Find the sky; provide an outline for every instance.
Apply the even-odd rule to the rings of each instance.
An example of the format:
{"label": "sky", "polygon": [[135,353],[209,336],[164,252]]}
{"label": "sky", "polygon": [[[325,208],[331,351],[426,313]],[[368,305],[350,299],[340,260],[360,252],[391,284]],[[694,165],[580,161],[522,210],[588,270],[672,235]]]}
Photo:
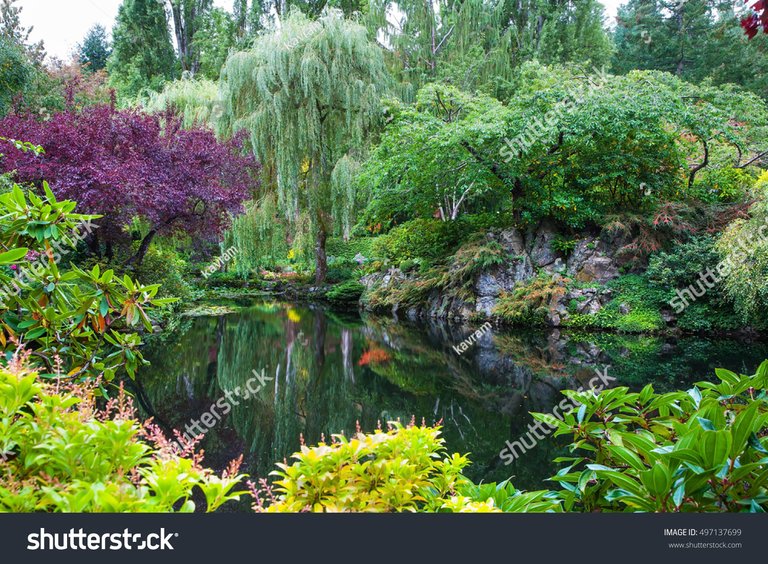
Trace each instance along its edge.
{"label": "sky", "polygon": [[[110,33],[122,0],[20,0],[17,5],[22,8],[21,19],[23,25],[34,27],[30,39],[35,42],[43,40],[49,57],[53,56],[65,60],[69,60],[77,44],[81,42],[88,30],[95,24],[102,24]],[[232,9],[233,0],[213,0],[216,6]]]}
{"label": "sky", "polygon": [[[63,60],[68,60],[77,45],[93,25],[101,24],[110,32],[122,0],[20,0],[18,5],[22,7],[21,18],[25,27],[33,26],[31,39],[35,42],[43,39],[49,57],[53,56]],[[613,23],[617,7],[626,0],[600,0],[606,7],[606,13],[609,23]],[[215,5],[229,9],[233,6],[233,0],[215,0]]]}

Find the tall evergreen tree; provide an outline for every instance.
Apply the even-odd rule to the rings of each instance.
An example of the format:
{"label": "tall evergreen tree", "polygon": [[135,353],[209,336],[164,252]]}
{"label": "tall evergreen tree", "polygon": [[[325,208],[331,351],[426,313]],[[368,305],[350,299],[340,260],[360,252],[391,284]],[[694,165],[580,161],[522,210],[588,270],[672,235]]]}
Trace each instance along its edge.
{"label": "tall evergreen tree", "polygon": [[112,84],[121,96],[134,97],[144,89],[159,90],[163,82],[177,76],[178,68],[163,6],[155,0],[124,0],[118,12],[116,23],[113,29],[113,52],[109,58],[107,66]]}
{"label": "tall evergreen tree", "polygon": [[764,96],[768,96],[768,37],[760,37],[750,42],[740,29],[739,18],[733,2],[725,0],[630,0],[618,10],[617,25],[614,34],[616,50],[612,65],[615,71],[622,73],[635,69],[661,70],[669,72],[689,81],[696,82],[709,78],[716,83],[736,83]]}
{"label": "tall evergreen tree", "polygon": [[351,160],[370,137],[381,114],[380,99],[389,81],[381,50],[370,41],[364,27],[344,18],[342,12],[330,10],[313,22],[298,12],[291,13],[283,22],[279,31],[258,37],[252,49],[230,56],[222,74],[223,126],[226,131],[248,130],[257,155],[271,176],[277,190],[279,205],[290,224],[296,226],[305,221],[309,222],[315,245],[316,283],[323,283],[327,272],[325,242],[339,211],[333,204],[334,192],[349,189],[347,172],[355,168]]}
{"label": "tall evergreen tree", "polygon": [[19,45],[4,37],[0,36],[0,117],[5,115],[11,107],[15,99],[22,94],[34,77],[35,69],[25,53]]}
{"label": "tall evergreen tree", "polygon": [[[213,7],[213,0],[165,0],[168,6],[175,37],[177,50],[182,70],[193,75],[198,72],[200,65],[200,50],[195,43],[195,35],[203,26]],[[159,0],[162,4],[164,0]]]}
{"label": "tall evergreen tree", "polygon": [[90,28],[85,37],[82,44],[78,46],[79,56],[79,60],[82,65],[87,65],[88,69],[94,72],[106,68],[108,58],[111,52],[105,28],[97,24]]}

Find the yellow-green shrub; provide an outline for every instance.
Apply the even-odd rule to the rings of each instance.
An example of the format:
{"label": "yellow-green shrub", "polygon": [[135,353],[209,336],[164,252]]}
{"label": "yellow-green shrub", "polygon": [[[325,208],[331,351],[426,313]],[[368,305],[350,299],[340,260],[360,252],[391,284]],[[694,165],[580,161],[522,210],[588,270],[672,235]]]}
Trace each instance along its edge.
{"label": "yellow-green shrub", "polygon": [[263,509],[259,503],[255,509],[270,512],[378,512],[495,511],[492,501],[475,502],[462,494],[462,488],[471,483],[460,473],[469,462],[466,457],[455,453],[449,456],[446,452],[439,428],[422,426],[395,427],[387,431],[378,430],[372,434],[358,433],[350,439],[337,434],[331,444],[320,443],[317,447],[302,447],[301,451],[292,456],[297,460],[292,464],[278,464],[280,470],[272,473],[280,478],[275,482],[274,499]]}
{"label": "yellow-green shrub", "polygon": [[213,511],[229,500],[238,498],[240,494],[232,491],[242,476],[237,474],[238,461],[220,477],[200,465],[202,458],[179,450],[155,428],[140,424],[136,419],[130,400],[122,393],[100,410],[97,406],[95,385],[48,383],[23,367],[23,362],[14,361],[9,368],[0,368],[0,512],[191,512],[196,508],[191,496],[198,486],[206,498],[206,511]]}

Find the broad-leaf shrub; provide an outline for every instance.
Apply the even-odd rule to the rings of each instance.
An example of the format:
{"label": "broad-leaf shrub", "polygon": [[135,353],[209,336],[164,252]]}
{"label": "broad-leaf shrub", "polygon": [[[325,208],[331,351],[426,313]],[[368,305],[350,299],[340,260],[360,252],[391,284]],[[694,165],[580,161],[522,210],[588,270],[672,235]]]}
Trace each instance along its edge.
{"label": "broad-leaf shrub", "polygon": [[97,266],[87,272],[74,266],[65,270],[60,263],[73,249],[85,233],[87,223],[96,217],[73,213],[76,205],[73,201],[58,201],[45,183],[42,198],[31,191],[25,194],[19,186],[0,196],[0,268],[0,347],[10,354],[22,342],[49,374],[76,376],[102,375],[109,381],[123,367],[131,377],[144,361],[138,348],[141,342],[137,334],[130,332],[139,326],[151,331],[150,311],[173,300],[155,299],[159,285],[144,286],[127,276],[117,277],[112,270],[103,271]]}
{"label": "broad-leaf shrub", "polygon": [[533,414],[536,418],[556,428],[555,435],[573,435],[571,449],[579,456],[560,460],[569,464],[553,478],[564,489],[560,492],[566,511],[716,512],[764,512],[768,507],[768,361],[761,365],[754,376],[741,376],[723,369],[717,369],[718,383],[701,382],[688,392],[656,393],[650,384],[638,392],[631,392],[625,387],[614,388],[595,395],[565,391],[566,395],[581,403],[580,407],[560,420],[549,414]]}
{"label": "broad-leaf shrub", "polygon": [[196,509],[192,494],[198,487],[204,496],[206,511],[214,511],[224,503],[238,498],[240,494],[234,490],[242,476],[237,474],[238,460],[221,477],[201,466],[201,457],[190,454],[191,449],[181,452],[155,428],[140,424],[136,419],[130,400],[122,393],[100,410],[96,404],[95,384],[67,384],[45,382],[24,367],[26,360],[13,360],[10,367],[0,369],[0,512],[190,512]]}

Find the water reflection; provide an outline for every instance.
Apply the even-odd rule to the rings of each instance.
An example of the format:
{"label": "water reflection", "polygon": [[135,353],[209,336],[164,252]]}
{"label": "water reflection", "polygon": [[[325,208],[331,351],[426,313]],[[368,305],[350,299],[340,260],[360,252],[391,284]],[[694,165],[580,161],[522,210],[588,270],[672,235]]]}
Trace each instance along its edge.
{"label": "water reflection", "polygon": [[167,427],[181,428],[207,410],[228,391],[243,385],[262,369],[273,380],[253,398],[233,401],[231,412],[207,434],[203,444],[208,465],[222,467],[241,452],[245,454],[245,472],[264,477],[281,461],[299,448],[301,435],[309,444],[333,433],[354,431],[357,421],[365,431],[391,420],[442,422],[449,450],[469,453],[473,463],[467,473],[475,480],[501,480],[513,475],[516,486],[528,488],[546,487],[545,479],[553,473],[552,459],[564,453],[562,443],[550,437],[508,467],[497,457],[507,439],[514,440],[527,432],[531,411],[549,412],[560,399],[559,390],[587,385],[597,367],[609,366],[609,374],[617,380],[616,384],[639,388],[652,381],[658,390],[682,389],[697,380],[709,377],[716,366],[749,373],[768,356],[766,344],[692,338],[676,340],[596,334],[588,335],[495,330],[480,337],[470,350],[458,356],[452,347],[471,335],[470,328],[441,324],[415,326],[381,318],[339,314],[319,308],[277,303],[259,303],[234,314],[189,319],[179,331],[156,338],[145,353],[152,363],[139,377],[139,404]]}

